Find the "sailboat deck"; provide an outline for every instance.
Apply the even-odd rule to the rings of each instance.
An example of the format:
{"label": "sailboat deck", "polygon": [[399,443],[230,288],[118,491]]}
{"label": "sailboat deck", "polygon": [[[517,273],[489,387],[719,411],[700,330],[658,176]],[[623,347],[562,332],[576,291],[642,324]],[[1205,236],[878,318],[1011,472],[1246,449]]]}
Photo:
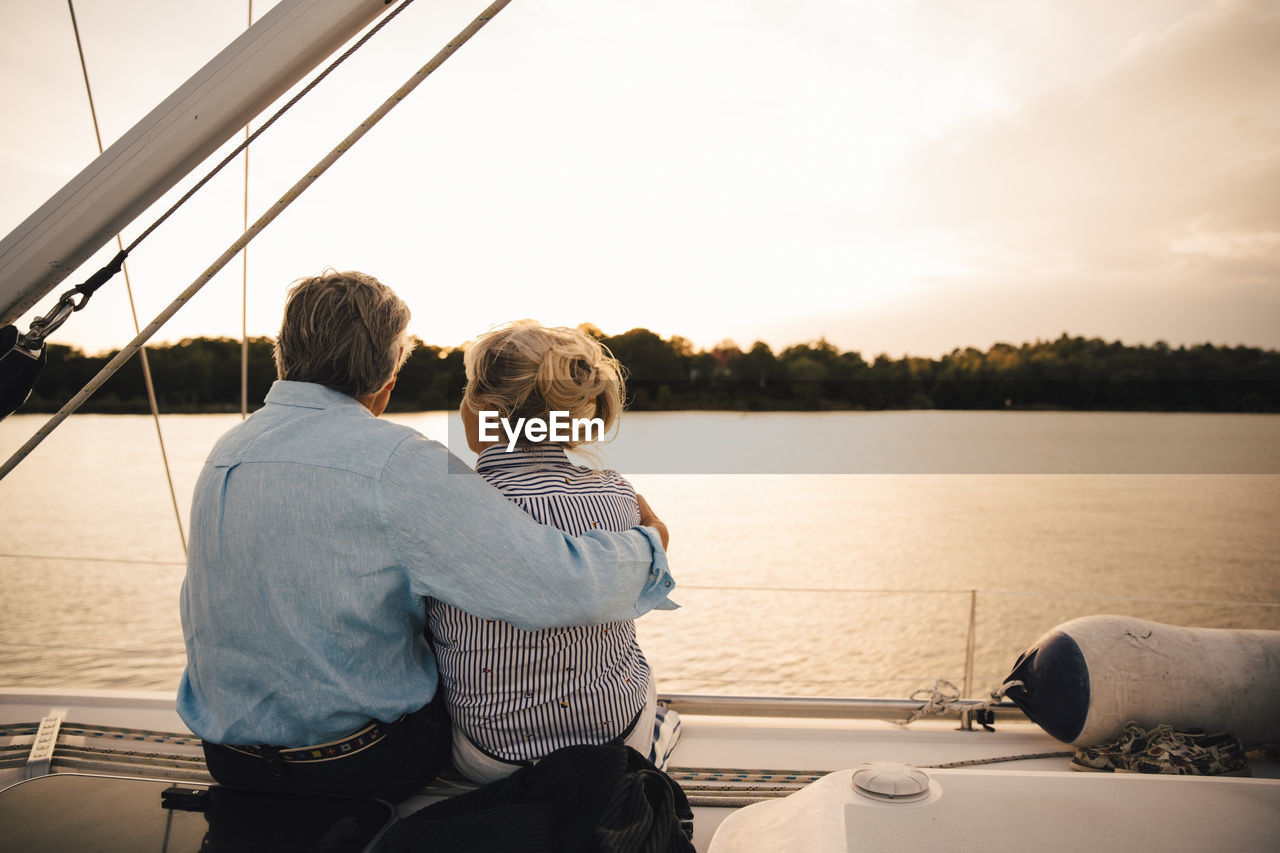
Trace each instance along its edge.
{"label": "sailboat deck", "polygon": [[[713,834],[728,817],[751,803],[770,802],[805,789],[826,775],[876,761],[902,762],[926,769],[951,789],[984,777],[997,786],[1047,790],[1059,784],[1108,796],[1115,782],[1098,784],[1106,774],[1078,774],[1067,767],[1068,748],[1025,720],[998,719],[992,731],[959,729],[956,720],[923,720],[906,727],[878,719],[802,715],[825,713],[825,705],[799,706],[788,716],[767,716],[769,701],[736,700],[749,715],[700,713],[694,697],[685,697],[682,738],[672,755],[669,771],[689,796],[695,812],[695,844],[700,851],[709,849]],[[64,719],[49,771],[208,781],[198,742],[177,717],[172,694],[129,691],[61,691],[54,689],[9,689],[0,695],[0,788],[25,779],[27,758],[40,720],[54,711]],[[1280,806],[1280,764],[1256,752],[1250,756],[1254,780],[1198,779],[1209,785],[1252,780],[1250,793]],[[399,805],[401,815],[474,786],[448,773],[429,788]],[[974,816],[969,832],[994,819],[993,813]],[[865,705],[854,712],[864,717],[874,710]],[[1148,782],[1193,780],[1143,777]]]}

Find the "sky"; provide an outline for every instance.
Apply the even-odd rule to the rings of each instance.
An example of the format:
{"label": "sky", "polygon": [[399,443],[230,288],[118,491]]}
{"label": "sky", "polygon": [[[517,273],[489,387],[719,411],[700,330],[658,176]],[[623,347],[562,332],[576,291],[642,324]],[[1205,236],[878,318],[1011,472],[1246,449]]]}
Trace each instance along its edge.
{"label": "sky", "polygon": [[[611,334],[642,326],[707,348],[723,340],[786,346],[820,338],[865,355],[937,355],[962,347],[1080,335],[1127,342],[1280,347],[1280,5],[1270,0],[936,0],[515,0],[257,239],[248,250],[248,334],[274,335],[289,282],[329,267],[370,272],[401,293],[414,312],[412,331],[428,343],[455,346],[495,324],[528,316],[549,324],[593,323]],[[97,152],[67,7],[61,3],[0,0],[0,233],[7,233],[89,162]],[[245,28],[249,5],[232,1],[75,0],[104,141],[109,144]],[[261,212],[483,7],[481,0],[419,0],[256,145],[250,158],[250,218]],[[143,325],[241,233],[244,166],[237,164],[130,257],[131,277]],[[157,339],[241,335],[241,266],[237,261],[170,322]],[[115,281],[53,338],[95,352],[121,346],[134,336],[122,281]],[[125,230],[128,241],[159,208]]]}

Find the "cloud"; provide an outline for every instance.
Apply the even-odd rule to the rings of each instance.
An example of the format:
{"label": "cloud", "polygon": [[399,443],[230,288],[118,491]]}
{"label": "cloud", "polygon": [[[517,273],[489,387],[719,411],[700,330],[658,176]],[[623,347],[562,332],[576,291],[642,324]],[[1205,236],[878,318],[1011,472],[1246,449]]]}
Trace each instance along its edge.
{"label": "cloud", "polygon": [[1280,231],[1280,69],[1280,10],[1265,0],[1236,0],[1213,4],[1166,31],[1140,39],[1120,63],[1088,84],[1047,94],[1006,116],[988,116],[925,148],[905,162],[892,195],[899,201],[891,213],[901,226],[930,229],[949,235],[975,272],[1000,273],[1029,268],[1108,272],[1176,267],[1191,255],[1204,262],[1228,256],[1238,262],[1244,253],[1273,262],[1280,259],[1274,234]]}

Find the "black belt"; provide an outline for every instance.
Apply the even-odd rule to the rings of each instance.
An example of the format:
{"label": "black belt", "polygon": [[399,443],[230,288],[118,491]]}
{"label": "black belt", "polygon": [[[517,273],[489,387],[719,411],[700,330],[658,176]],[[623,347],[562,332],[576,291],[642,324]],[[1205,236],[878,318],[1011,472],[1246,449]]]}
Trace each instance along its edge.
{"label": "black belt", "polygon": [[375,720],[365,727],[347,737],[320,745],[292,748],[282,748],[264,745],[223,745],[225,748],[262,758],[268,761],[303,762],[327,761],[347,757],[368,748],[387,736],[387,724]]}

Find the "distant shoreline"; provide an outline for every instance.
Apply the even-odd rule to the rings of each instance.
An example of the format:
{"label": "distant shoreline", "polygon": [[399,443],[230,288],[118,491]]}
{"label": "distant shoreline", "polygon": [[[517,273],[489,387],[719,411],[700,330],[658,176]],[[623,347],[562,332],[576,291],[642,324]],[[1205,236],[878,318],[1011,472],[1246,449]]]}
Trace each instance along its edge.
{"label": "distant shoreline", "polygon": [[[786,408],[713,408],[693,406],[663,409],[629,409],[627,413],[661,414],[683,413],[793,414],[911,412],[983,412],[1113,414],[1240,414],[1279,415],[1280,410],[1167,409],[1141,408],[1076,409],[1057,406],[1043,405],[1023,406],[1014,405],[1006,407],[981,408],[889,407],[875,409],[850,407],[833,407],[808,409]],[[98,407],[88,403],[77,410],[75,414],[148,416],[152,413],[144,400],[137,406],[126,405]],[[160,408],[160,415],[188,415],[239,414],[242,410],[237,406],[211,406],[205,407]],[[457,408],[433,408],[427,409],[397,407],[393,404],[388,406],[387,415],[436,413],[453,414]],[[35,407],[27,405],[16,410],[15,415],[53,415],[59,410],[59,406]],[[259,404],[248,407],[250,414],[263,407]]]}
{"label": "distant shoreline", "polygon": [[[1138,345],[1068,336],[1018,345],[996,344],[985,352],[970,347],[936,358],[877,356],[869,360],[856,351],[841,351],[824,340],[790,346],[778,353],[759,340],[745,350],[729,340],[701,352],[679,335],[665,339],[644,328],[610,336],[585,323],[581,328],[598,338],[626,368],[626,395],[630,411],[771,411],[775,412],[961,410],[1280,413],[1280,352],[1249,347]],[[239,412],[241,396],[241,342],[230,339],[197,338],[147,349],[160,410],[167,413]],[[390,407],[395,413],[455,409],[465,383],[462,350],[419,343],[399,374]],[[89,356],[68,347],[49,344],[47,364],[23,412],[55,412],[103,367],[112,354]],[[142,371],[135,362],[116,372],[80,411],[104,414],[149,413]],[[248,341],[247,400],[257,409],[276,377],[271,338],[255,338]]]}

